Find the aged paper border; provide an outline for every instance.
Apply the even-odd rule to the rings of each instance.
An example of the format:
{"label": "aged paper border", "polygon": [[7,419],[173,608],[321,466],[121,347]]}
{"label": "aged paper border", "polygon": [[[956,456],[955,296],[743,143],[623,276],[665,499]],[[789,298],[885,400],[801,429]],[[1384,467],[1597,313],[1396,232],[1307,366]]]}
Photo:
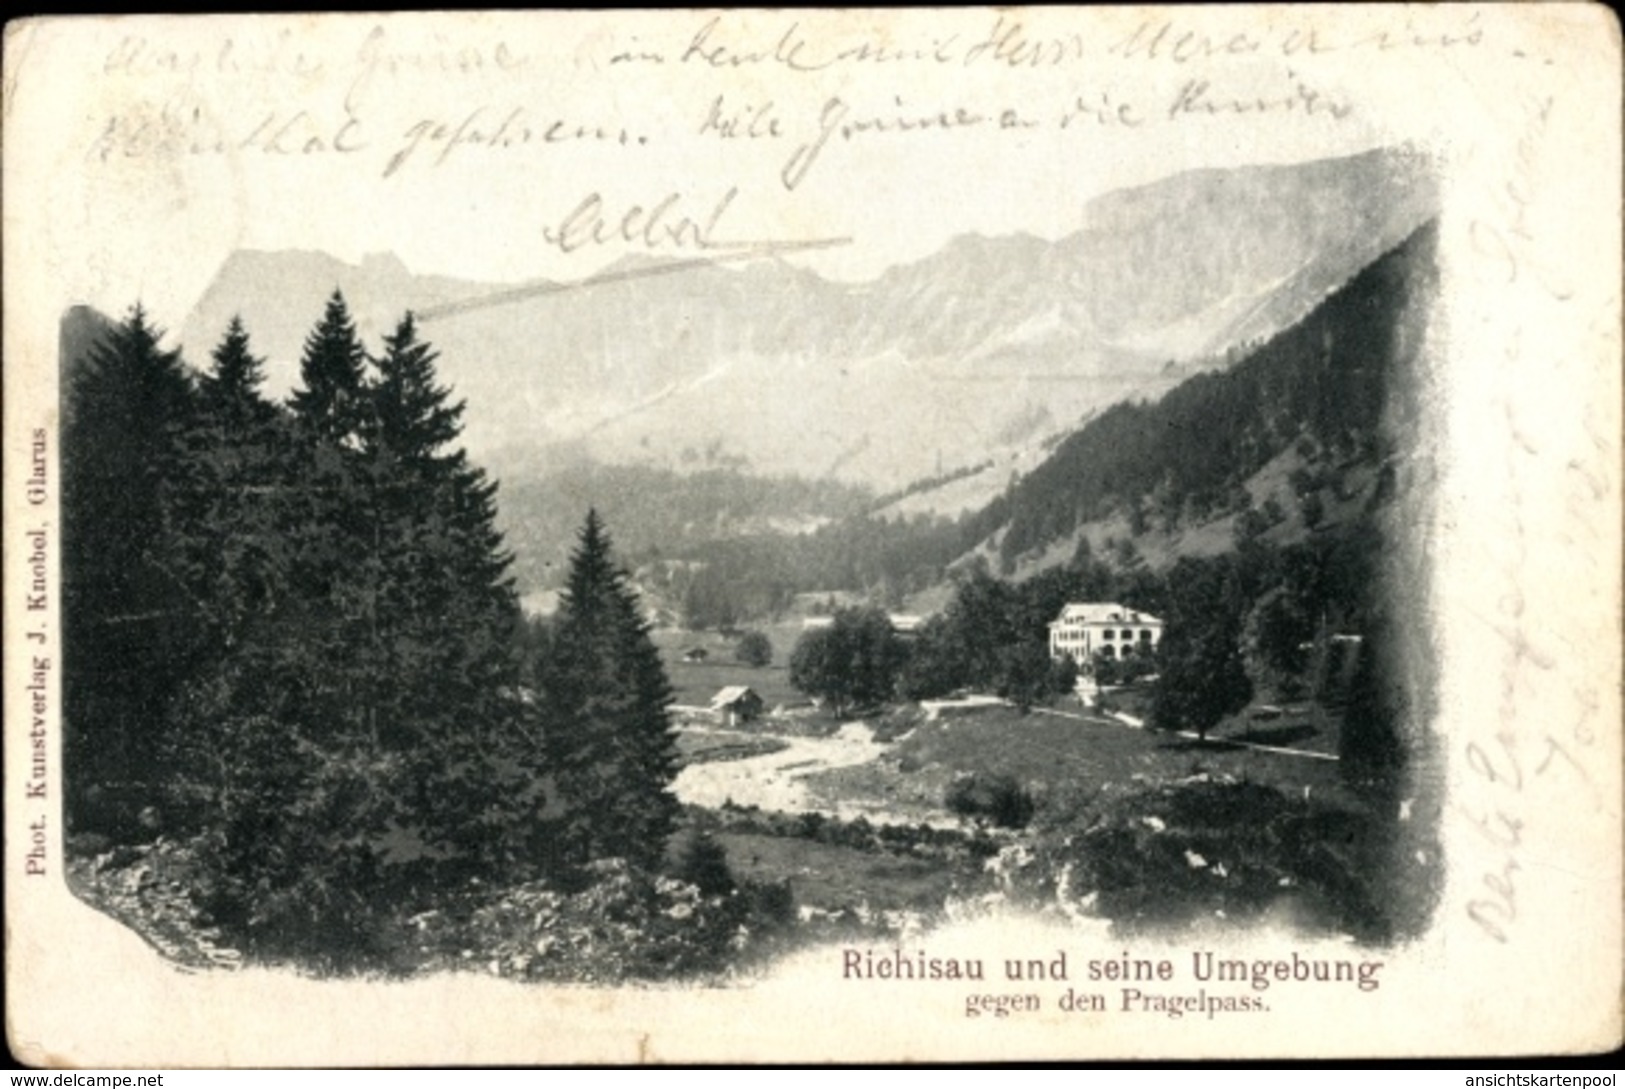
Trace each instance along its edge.
{"label": "aged paper border", "polygon": [[[1022,1059],[1552,1053],[1606,1049],[1620,1042],[1620,37],[1616,20],[1600,5],[1454,8],[1447,28],[1488,42],[1481,51],[1405,41],[1438,32],[1427,11],[1398,7],[1308,11],[1338,41],[1393,32],[1393,46],[1306,62],[1356,90],[1384,122],[1427,132],[1445,159],[1441,381],[1425,407],[1439,437],[1429,522],[1418,528],[1430,583],[1417,615],[1443,646],[1435,725],[1446,751],[1448,887],[1427,938],[1393,953],[1379,996],[1331,992],[1284,1002],[1261,1023],[1063,1015],[966,1022],[957,992],[841,981],[831,951],[802,953],[753,986],[723,990],[533,988],[472,976],[387,985],[313,980],[263,971],[197,976],[170,967],[128,930],[69,896],[60,879],[61,820],[25,794],[33,752],[26,680],[40,645],[28,642],[29,529],[55,527],[57,322],[97,245],[65,246],[49,225],[79,119],[57,100],[95,103],[82,62],[97,28],[69,20],[11,24],[5,52],[5,429],[7,1030],[14,1053],[39,1066],[81,1066]],[[934,935],[931,943],[992,955],[1115,954],[1120,946],[1007,919]],[[448,17],[447,28],[510,20],[578,42],[635,26],[651,34],[692,16],[680,14]],[[1217,35],[1272,25],[1282,9],[1174,10],[1179,21]],[[1105,32],[1156,10],[1099,10],[1028,15]],[[1217,938],[1238,955],[1311,948],[1280,934]],[[357,21],[308,16],[287,18],[300,35],[350,34]],[[29,491],[35,437],[45,440],[46,498],[37,503]],[[1498,901],[1508,941],[1494,941],[1469,917]],[[852,12],[817,23],[887,27],[906,16]],[[26,877],[27,853],[43,845],[50,877]],[[44,739],[54,798],[59,736],[53,722]],[[1548,741],[1584,748],[1573,768],[1547,750]],[[50,671],[49,707],[60,706],[59,672]],[[132,191],[132,211],[156,195]]]}

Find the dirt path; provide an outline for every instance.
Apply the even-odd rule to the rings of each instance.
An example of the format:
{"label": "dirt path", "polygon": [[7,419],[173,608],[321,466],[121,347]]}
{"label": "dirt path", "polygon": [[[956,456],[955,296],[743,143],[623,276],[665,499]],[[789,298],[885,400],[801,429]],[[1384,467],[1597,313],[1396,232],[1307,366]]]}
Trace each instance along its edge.
{"label": "dirt path", "polygon": [[[735,760],[691,765],[681,770],[672,787],[683,803],[718,809],[729,799],[735,804],[785,812],[825,811],[814,804],[802,779],[817,771],[866,763],[880,755],[887,747],[873,740],[872,731],[863,723],[849,723],[833,736],[824,738],[802,737],[780,737],[789,746],[781,751]],[[712,732],[701,728],[689,728],[699,732]]]}
{"label": "dirt path", "polygon": [[[1336,755],[1305,749],[1294,749],[1222,737],[1211,736],[1204,740],[1211,745],[1234,747],[1281,755],[1335,762],[1340,758]],[[1144,728],[1143,724],[1123,716],[1102,717],[1097,713],[1088,715],[1045,708],[1032,708],[1035,713],[1104,725],[1115,725],[1137,729]],[[1197,741],[1203,740],[1196,731],[1170,731],[1170,735]]]}
{"label": "dirt path", "polygon": [[[848,821],[862,816],[873,824],[921,824],[920,814],[898,814],[876,806],[816,799],[805,783],[807,777],[823,771],[866,764],[883,754],[890,746],[874,741],[871,728],[865,723],[847,723],[832,737],[779,737],[789,745],[781,751],[735,760],[691,765],[681,770],[672,787],[682,803],[718,809],[726,802],[786,813],[816,812]],[[958,822],[946,814],[925,819],[925,823],[958,828]],[[703,727],[689,727],[707,733]]]}

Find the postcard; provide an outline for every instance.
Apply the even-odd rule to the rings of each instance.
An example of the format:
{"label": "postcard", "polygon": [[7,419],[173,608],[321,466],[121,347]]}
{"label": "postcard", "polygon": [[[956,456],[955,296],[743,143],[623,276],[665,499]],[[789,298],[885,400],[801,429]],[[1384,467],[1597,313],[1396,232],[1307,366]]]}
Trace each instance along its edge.
{"label": "postcard", "polygon": [[1600,5],[1467,5],[50,17],[9,23],[4,48],[6,1030],[15,1055],[42,1067],[899,1062],[1582,1054],[1621,1043],[1621,79],[1619,23]]}

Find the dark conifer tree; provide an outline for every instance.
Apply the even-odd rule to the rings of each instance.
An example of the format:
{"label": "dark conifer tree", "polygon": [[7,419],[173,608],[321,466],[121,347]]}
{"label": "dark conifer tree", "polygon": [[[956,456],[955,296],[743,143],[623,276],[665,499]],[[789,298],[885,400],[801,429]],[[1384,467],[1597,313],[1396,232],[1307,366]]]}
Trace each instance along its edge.
{"label": "dark conifer tree", "polygon": [[1405,736],[1407,721],[1413,716],[1413,703],[1406,686],[1407,670],[1417,668],[1398,654],[1401,627],[1393,622],[1386,610],[1378,609],[1367,624],[1358,651],[1359,657],[1350,682],[1343,726],[1339,739],[1341,762],[1340,770],[1346,782],[1393,791],[1401,784],[1400,772],[1418,742]]}
{"label": "dark conifer tree", "polygon": [[[518,612],[495,519],[494,488],[456,447],[462,409],[435,380],[433,351],[419,340],[410,316],[386,339],[374,382],[318,382],[326,349],[346,344],[351,334],[337,299],[307,343],[306,390],[349,391],[326,399],[295,395],[291,450],[283,477],[269,489],[285,578],[240,641],[188,690],[185,710],[199,739],[190,754],[210,784],[212,911],[269,949],[317,948],[330,953],[366,942],[377,918],[407,889],[454,871],[520,878],[540,859],[545,793],[542,730],[524,714],[511,647]],[[210,397],[229,407],[253,382],[241,338],[229,334],[217,360]],[[353,392],[364,399],[348,422],[338,412]]]}
{"label": "dark conifer tree", "polygon": [[262,369],[239,322],[229,327],[200,386],[200,412],[190,436],[184,545],[188,578],[205,608],[210,651],[174,703],[175,766],[184,772],[178,788],[192,792],[204,834],[198,842],[204,907],[251,945],[278,954],[358,949],[366,941],[384,894],[382,841],[402,813],[400,757],[377,746],[366,659],[370,600],[360,574],[368,511],[358,444],[365,390],[360,344],[337,295],[307,342],[302,371],[306,388],[295,393],[291,412],[267,403],[260,392]]}
{"label": "dark conifer tree", "polygon": [[507,641],[517,617],[517,604],[509,571],[511,558],[495,525],[497,486],[453,444],[461,434],[464,403],[450,401],[451,392],[437,383],[434,367],[436,353],[417,337],[414,318],[408,313],[385,343],[385,353],[377,361],[379,379],[373,390],[366,449],[375,472],[381,475],[380,503],[385,513],[385,533],[399,533],[406,525],[417,525],[430,559],[443,568],[443,594]]}
{"label": "dark conifer tree", "polygon": [[414,315],[409,312],[401,319],[393,333],[385,337],[383,354],[375,360],[378,376],[372,393],[370,417],[367,430],[371,452],[411,471],[422,472],[437,466],[447,466],[458,454],[448,448],[460,435],[463,402],[450,403],[450,391],[438,384],[434,366],[438,357],[429,344],[418,339]]}
{"label": "dark conifer tree", "polygon": [[199,378],[199,400],[202,413],[225,427],[241,433],[267,422],[275,416],[274,408],[262,395],[264,361],[252,354],[248,334],[239,316],[233,316],[221,342],[212,352],[212,369]]}
{"label": "dark conifer tree", "polygon": [[177,482],[182,503],[176,528],[180,538],[176,559],[184,565],[187,583],[199,603],[210,640],[220,652],[231,649],[245,636],[245,627],[264,615],[280,592],[286,561],[280,542],[279,511],[291,479],[289,426],[286,416],[262,395],[263,361],[251,353],[249,337],[239,318],[234,318],[213,354],[211,369],[198,378],[198,408],[186,437],[185,477]]}
{"label": "dark conifer tree", "polygon": [[323,318],[306,339],[300,370],[303,387],[294,391],[291,403],[297,417],[317,438],[340,445],[347,445],[359,435],[365,416],[365,354],[342,294],[336,289],[327,304]]}
{"label": "dark conifer tree", "polygon": [[193,385],[176,352],[159,348],[162,335],[139,305],[82,360],[72,386],[64,440],[63,556],[65,627],[65,737],[70,820],[83,826],[94,822],[83,802],[96,793],[140,794],[157,769],[168,705],[198,650],[195,628],[197,607],[174,561],[175,483],[184,473],[183,437],[192,424]]}
{"label": "dark conifer tree", "polygon": [[669,788],[677,767],[675,732],[668,712],[673,692],[626,574],[614,563],[609,539],[595,511],[589,512],[573,557],[547,687],[550,762],[563,811],[557,825],[563,862],[576,865],[604,857],[621,857],[646,868],[660,863],[679,808]]}
{"label": "dark conifer tree", "polygon": [[[508,569],[511,561],[496,526],[495,485],[453,445],[460,435],[463,406],[437,381],[433,348],[419,339],[410,313],[387,338],[377,366],[362,449],[374,533],[363,566],[371,583],[368,682],[386,743],[399,746],[415,771],[411,790],[424,817],[425,834],[441,844],[511,864],[540,809],[541,742],[539,729],[523,712],[512,645],[520,614]],[[505,828],[491,826],[497,813],[507,813]]]}
{"label": "dark conifer tree", "polygon": [[376,709],[360,658],[373,653],[376,610],[375,531],[370,488],[359,450],[369,411],[365,353],[341,292],[334,290],[321,319],[306,338],[300,369],[302,385],[290,397],[296,441],[278,514],[291,592],[279,626],[291,637],[276,639],[285,666],[301,672],[303,680],[296,690],[302,706],[289,709],[305,722],[327,721],[329,730],[371,732],[376,728]]}

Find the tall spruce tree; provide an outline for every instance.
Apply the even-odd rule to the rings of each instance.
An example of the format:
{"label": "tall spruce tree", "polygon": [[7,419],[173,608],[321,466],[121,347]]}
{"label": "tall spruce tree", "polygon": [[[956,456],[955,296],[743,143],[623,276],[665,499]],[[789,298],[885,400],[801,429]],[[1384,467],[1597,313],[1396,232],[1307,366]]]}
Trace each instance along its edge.
{"label": "tall spruce tree", "polygon": [[[86,803],[97,794],[123,793],[136,806],[160,769],[167,709],[198,650],[195,604],[174,562],[175,481],[184,475],[183,437],[191,425],[194,390],[177,352],[160,349],[161,334],[139,304],[81,362],[72,385],[64,441],[63,543],[65,750],[70,822],[85,828],[99,822]],[[102,831],[118,832],[128,812],[115,807],[101,813]]]}
{"label": "tall spruce tree", "polygon": [[299,420],[322,440],[343,445],[350,443],[359,435],[366,415],[365,396],[366,356],[342,293],[336,289],[327,302],[323,318],[306,339],[300,366],[302,387],[292,393],[291,404]]}
{"label": "tall spruce tree", "polygon": [[679,807],[669,788],[677,767],[675,732],[669,713],[673,692],[627,576],[614,562],[609,539],[595,511],[589,511],[572,560],[547,686],[549,761],[563,812],[556,825],[563,862],[576,865],[599,858],[622,857],[643,868],[659,865]]}
{"label": "tall spruce tree", "polygon": [[[495,518],[494,487],[457,447],[463,409],[435,379],[435,355],[407,317],[386,340],[372,381],[338,383],[362,399],[351,422],[339,423],[336,408],[348,398],[294,397],[290,471],[271,488],[284,582],[234,646],[188,690],[185,708],[197,737],[192,760],[210,783],[212,911],[268,950],[338,953],[366,942],[380,911],[390,911],[403,890],[454,874],[523,877],[543,855],[544,751],[539,723],[526,721],[511,648],[518,611]],[[317,389],[323,351],[348,359],[351,329],[336,299],[308,341],[305,371],[309,390]],[[244,345],[228,334],[209,395],[253,385]]]}
{"label": "tall spruce tree", "polygon": [[264,360],[252,355],[249,335],[239,315],[232,318],[220,343],[211,354],[212,369],[199,378],[199,400],[201,412],[221,428],[240,434],[269,422],[275,415],[274,407],[263,396]]}
{"label": "tall spruce tree", "polygon": [[501,535],[496,526],[495,487],[456,445],[464,408],[436,379],[434,350],[418,338],[413,315],[407,314],[388,337],[379,357],[362,446],[373,525],[371,548],[362,565],[372,582],[369,674],[387,741],[403,746],[406,761],[416,770],[411,790],[426,836],[438,845],[510,865],[522,864],[540,805],[541,742],[539,729],[521,713],[513,645],[519,611]]}
{"label": "tall spruce tree", "polygon": [[385,337],[383,354],[375,359],[378,376],[373,390],[367,431],[370,452],[414,472],[425,472],[437,467],[445,468],[461,454],[448,448],[460,435],[464,402],[450,402],[450,390],[438,384],[434,365],[438,357],[430,345],[418,338],[414,315],[408,311],[391,334]]}
{"label": "tall spruce tree", "polygon": [[177,482],[182,501],[177,558],[193,595],[199,603],[211,642],[223,652],[244,638],[244,628],[265,614],[280,591],[286,563],[278,529],[279,511],[291,478],[289,425],[285,415],[263,395],[263,361],[252,354],[249,337],[240,319],[234,317],[211,357],[211,368],[198,378],[198,406],[186,439],[185,476]]}
{"label": "tall spruce tree", "polygon": [[203,906],[253,947],[278,954],[360,949],[387,895],[383,841],[402,813],[401,758],[376,744],[367,665],[368,596],[361,573],[369,510],[359,440],[365,409],[364,357],[340,297],[336,295],[308,340],[301,370],[306,388],[295,393],[289,412],[266,403],[260,392],[261,367],[239,322],[228,329],[203,380],[188,472],[187,569],[210,618],[211,652],[175,701],[176,761],[200,815]]}
{"label": "tall spruce tree", "polygon": [[303,705],[292,709],[302,721],[328,721],[329,729],[370,734],[377,724],[372,688],[360,660],[373,652],[376,574],[371,561],[376,547],[370,482],[359,450],[369,411],[365,353],[341,292],[334,290],[319,321],[307,337],[300,365],[302,387],[294,390],[289,401],[296,440],[290,463],[291,473],[280,506],[280,531],[286,553],[290,593],[283,627],[295,637],[278,643],[292,666],[306,674],[296,691]]}

